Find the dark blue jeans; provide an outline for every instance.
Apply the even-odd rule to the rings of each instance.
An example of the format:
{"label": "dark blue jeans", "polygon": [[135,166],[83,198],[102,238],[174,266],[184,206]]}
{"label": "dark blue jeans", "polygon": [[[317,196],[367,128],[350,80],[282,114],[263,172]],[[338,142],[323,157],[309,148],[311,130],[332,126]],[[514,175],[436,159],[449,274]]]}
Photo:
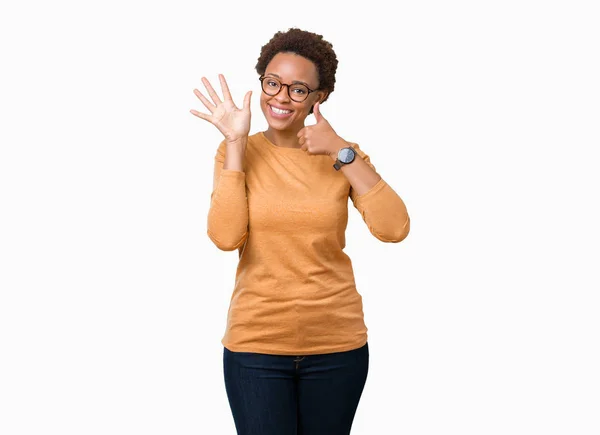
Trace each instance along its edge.
{"label": "dark blue jeans", "polygon": [[301,356],[288,356],[243,352],[233,352],[224,347],[223,361],[226,390],[238,435],[349,435],[351,427],[366,380],[368,371],[369,356],[368,343],[361,348],[349,351],[326,354]]}

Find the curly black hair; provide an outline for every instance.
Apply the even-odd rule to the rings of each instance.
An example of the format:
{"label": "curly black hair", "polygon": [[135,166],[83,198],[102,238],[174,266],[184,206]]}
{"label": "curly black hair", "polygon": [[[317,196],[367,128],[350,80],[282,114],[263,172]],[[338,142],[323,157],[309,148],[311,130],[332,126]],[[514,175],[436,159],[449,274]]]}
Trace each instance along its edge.
{"label": "curly black hair", "polygon": [[338,63],[337,57],[330,42],[324,40],[322,35],[306,31],[296,28],[291,28],[285,32],[280,31],[275,34],[269,42],[262,47],[256,66],[256,70],[260,76],[265,73],[267,66],[276,54],[283,52],[291,52],[306,58],[314,63],[317,69],[319,80],[319,90],[325,91],[326,95],[323,101],[327,100],[330,93],[333,92],[335,85],[335,74],[337,69]]}

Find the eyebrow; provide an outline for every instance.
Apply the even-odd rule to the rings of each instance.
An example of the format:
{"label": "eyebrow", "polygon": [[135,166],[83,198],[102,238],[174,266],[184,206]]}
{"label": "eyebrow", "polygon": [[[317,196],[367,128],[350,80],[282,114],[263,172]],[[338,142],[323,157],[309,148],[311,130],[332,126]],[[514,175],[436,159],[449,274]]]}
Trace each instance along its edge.
{"label": "eyebrow", "polygon": [[[304,85],[308,88],[310,89],[310,86],[306,83],[301,81],[295,80],[291,82],[293,83],[291,84],[300,84]],[[282,78],[278,75],[274,73],[267,73],[264,75],[268,75],[273,76],[279,79],[281,79]]]}

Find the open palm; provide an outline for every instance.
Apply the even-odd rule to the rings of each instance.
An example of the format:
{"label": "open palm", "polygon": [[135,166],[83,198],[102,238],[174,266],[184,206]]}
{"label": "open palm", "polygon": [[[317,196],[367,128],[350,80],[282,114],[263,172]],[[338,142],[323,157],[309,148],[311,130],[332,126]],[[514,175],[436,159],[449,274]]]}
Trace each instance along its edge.
{"label": "open palm", "polygon": [[223,95],[223,102],[219,97],[207,79],[203,76],[202,81],[207,90],[212,102],[201,93],[198,89],[194,89],[194,93],[200,100],[209,111],[211,115],[193,110],[189,111],[194,115],[211,123],[217,127],[229,142],[233,142],[240,139],[249,134],[251,114],[250,109],[250,99],[252,91],[248,91],[245,96],[242,109],[238,108],[233,101],[226,81],[223,75],[219,73],[219,78]]}

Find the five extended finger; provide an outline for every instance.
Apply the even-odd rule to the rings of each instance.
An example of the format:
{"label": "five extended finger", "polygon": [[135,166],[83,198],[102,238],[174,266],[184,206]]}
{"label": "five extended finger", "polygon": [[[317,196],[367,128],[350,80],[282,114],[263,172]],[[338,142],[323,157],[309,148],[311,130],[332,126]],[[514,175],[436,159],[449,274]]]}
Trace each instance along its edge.
{"label": "five extended finger", "polygon": [[218,105],[222,103],[222,102],[213,88],[209,81],[204,77],[202,77],[202,81],[207,90],[215,105]]}
{"label": "five extended finger", "polygon": [[199,90],[195,89],[194,88],[194,93],[211,113],[213,113],[216,108],[216,106],[209,101]]}
{"label": "five extended finger", "polygon": [[231,101],[232,99],[227,83],[223,75],[219,73],[219,78],[224,98],[224,100],[228,100]]}
{"label": "five extended finger", "polygon": [[202,119],[207,121],[212,122],[211,119],[212,118],[210,115],[199,112],[193,109],[191,109],[190,112],[191,113],[196,116]]}
{"label": "five extended finger", "polygon": [[253,91],[248,91],[245,96],[244,98],[243,107],[244,110],[249,110],[250,108],[250,103],[252,92]]}

